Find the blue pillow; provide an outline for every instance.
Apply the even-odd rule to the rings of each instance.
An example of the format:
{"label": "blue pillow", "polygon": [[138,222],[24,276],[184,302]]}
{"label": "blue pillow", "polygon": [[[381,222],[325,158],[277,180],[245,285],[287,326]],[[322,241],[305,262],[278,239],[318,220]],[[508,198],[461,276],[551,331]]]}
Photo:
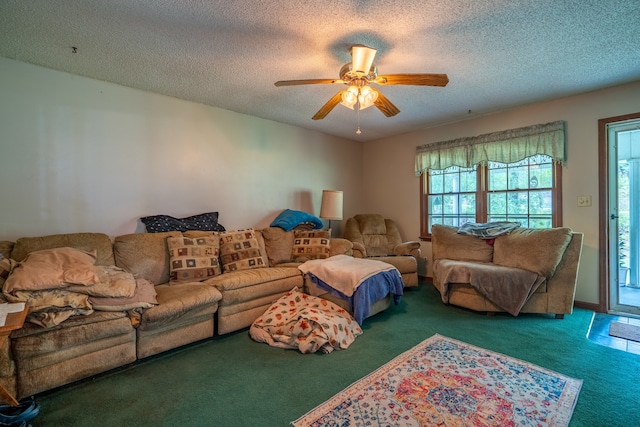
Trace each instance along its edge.
{"label": "blue pillow", "polygon": [[271,227],[279,227],[287,231],[294,229],[297,226],[304,223],[310,223],[314,225],[314,229],[321,229],[325,226],[323,222],[320,218],[305,212],[287,209],[286,209],[278,215],[271,224]]}

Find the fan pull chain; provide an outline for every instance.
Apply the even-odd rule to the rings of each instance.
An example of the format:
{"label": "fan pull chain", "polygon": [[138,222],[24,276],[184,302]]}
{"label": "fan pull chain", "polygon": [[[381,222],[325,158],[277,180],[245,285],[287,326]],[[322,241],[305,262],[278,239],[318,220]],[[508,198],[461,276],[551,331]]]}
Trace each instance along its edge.
{"label": "fan pull chain", "polygon": [[360,125],[360,105],[358,102],[357,107],[357,129],[356,134],[359,135],[361,134]]}

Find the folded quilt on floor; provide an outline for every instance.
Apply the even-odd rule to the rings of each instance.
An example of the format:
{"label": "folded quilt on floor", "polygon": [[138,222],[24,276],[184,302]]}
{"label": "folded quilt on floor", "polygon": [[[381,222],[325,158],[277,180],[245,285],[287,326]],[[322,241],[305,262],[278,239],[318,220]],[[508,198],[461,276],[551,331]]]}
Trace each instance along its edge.
{"label": "folded quilt on floor", "polygon": [[297,349],[302,353],[313,353],[317,351],[329,353],[335,349],[346,349],[363,330],[348,312],[335,304],[321,298],[305,294],[295,288],[274,303],[264,314],[254,321],[250,329],[251,338],[259,342],[264,342],[275,347],[289,349]]}

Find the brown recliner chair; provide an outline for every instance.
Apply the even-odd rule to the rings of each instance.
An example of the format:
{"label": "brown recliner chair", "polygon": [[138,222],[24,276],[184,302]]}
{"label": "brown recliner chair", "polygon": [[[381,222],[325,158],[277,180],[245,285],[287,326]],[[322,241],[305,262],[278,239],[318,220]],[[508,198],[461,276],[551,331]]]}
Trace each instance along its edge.
{"label": "brown recliner chair", "polygon": [[418,286],[417,261],[421,254],[420,243],[416,241],[403,242],[398,229],[393,221],[377,214],[359,214],[347,220],[345,228],[344,237],[353,243],[353,257],[376,259],[393,265],[400,271],[405,288]]}

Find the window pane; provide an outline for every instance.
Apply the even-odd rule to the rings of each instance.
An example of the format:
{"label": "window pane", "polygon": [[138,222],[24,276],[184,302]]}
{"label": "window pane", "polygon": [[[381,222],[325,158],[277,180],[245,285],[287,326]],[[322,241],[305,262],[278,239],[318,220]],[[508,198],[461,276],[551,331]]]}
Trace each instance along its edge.
{"label": "window pane", "polygon": [[467,216],[461,215],[460,218],[459,226],[460,226],[466,223],[474,223],[476,218],[475,219],[475,215],[471,216]]}
{"label": "window pane", "polygon": [[457,214],[458,212],[458,196],[457,194],[455,195],[444,195],[443,198],[443,213],[446,214]]}
{"label": "window pane", "polygon": [[528,196],[527,192],[509,192],[508,195],[507,212],[509,216],[520,214],[528,214]]}
{"label": "window pane", "polygon": [[531,171],[530,186],[532,188],[551,188],[553,184],[553,173],[552,164],[541,165],[532,167]]}
{"label": "window pane", "polygon": [[460,192],[475,192],[477,188],[477,174],[475,170],[470,170],[472,171],[462,172],[460,176]]}
{"label": "window pane", "polygon": [[433,214],[438,214],[438,215],[442,214],[442,196],[438,195],[436,196],[430,196],[428,197],[429,201],[429,211]]}
{"label": "window pane", "polygon": [[444,180],[442,171],[431,171],[429,177],[429,194],[439,193],[443,193],[444,186],[443,181]]}
{"label": "window pane", "polygon": [[459,175],[456,173],[447,173],[444,177],[444,188],[443,192],[446,193],[451,193],[458,192],[459,190]]}
{"label": "window pane", "polygon": [[529,223],[530,223],[529,227],[534,228],[551,228],[552,226],[552,217],[544,218],[530,217],[530,219]]}
{"label": "window pane", "polygon": [[454,226],[458,226],[458,218],[456,217],[445,217],[443,221],[444,226],[445,225]]}
{"label": "window pane", "polygon": [[518,222],[521,224],[521,227],[527,228],[531,227],[529,225],[529,218],[526,216],[509,216],[507,221]]}
{"label": "window pane", "polygon": [[476,203],[476,198],[475,194],[461,194],[460,198],[461,202],[461,208],[460,213],[466,215],[470,215],[475,217]]}
{"label": "window pane", "polygon": [[500,163],[490,162],[489,167],[489,190],[494,191],[507,190],[507,169],[505,164]]}
{"label": "window pane", "polygon": [[510,166],[509,170],[508,189],[523,189],[529,187],[528,167],[523,167],[511,168]]}
{"label": "window pane", "polygon": [[531,215],[552,215],[552,194],[551,190],[546,190],[544,191],[531,191],[529,195],[529,211]]}
{"label": "window pane", "polygon": [[488,193],[488,213],[491,215],[506,215],[507,212],[506,207],[507,207],[506,198],[507,193],[503,192],[499,193]]}

